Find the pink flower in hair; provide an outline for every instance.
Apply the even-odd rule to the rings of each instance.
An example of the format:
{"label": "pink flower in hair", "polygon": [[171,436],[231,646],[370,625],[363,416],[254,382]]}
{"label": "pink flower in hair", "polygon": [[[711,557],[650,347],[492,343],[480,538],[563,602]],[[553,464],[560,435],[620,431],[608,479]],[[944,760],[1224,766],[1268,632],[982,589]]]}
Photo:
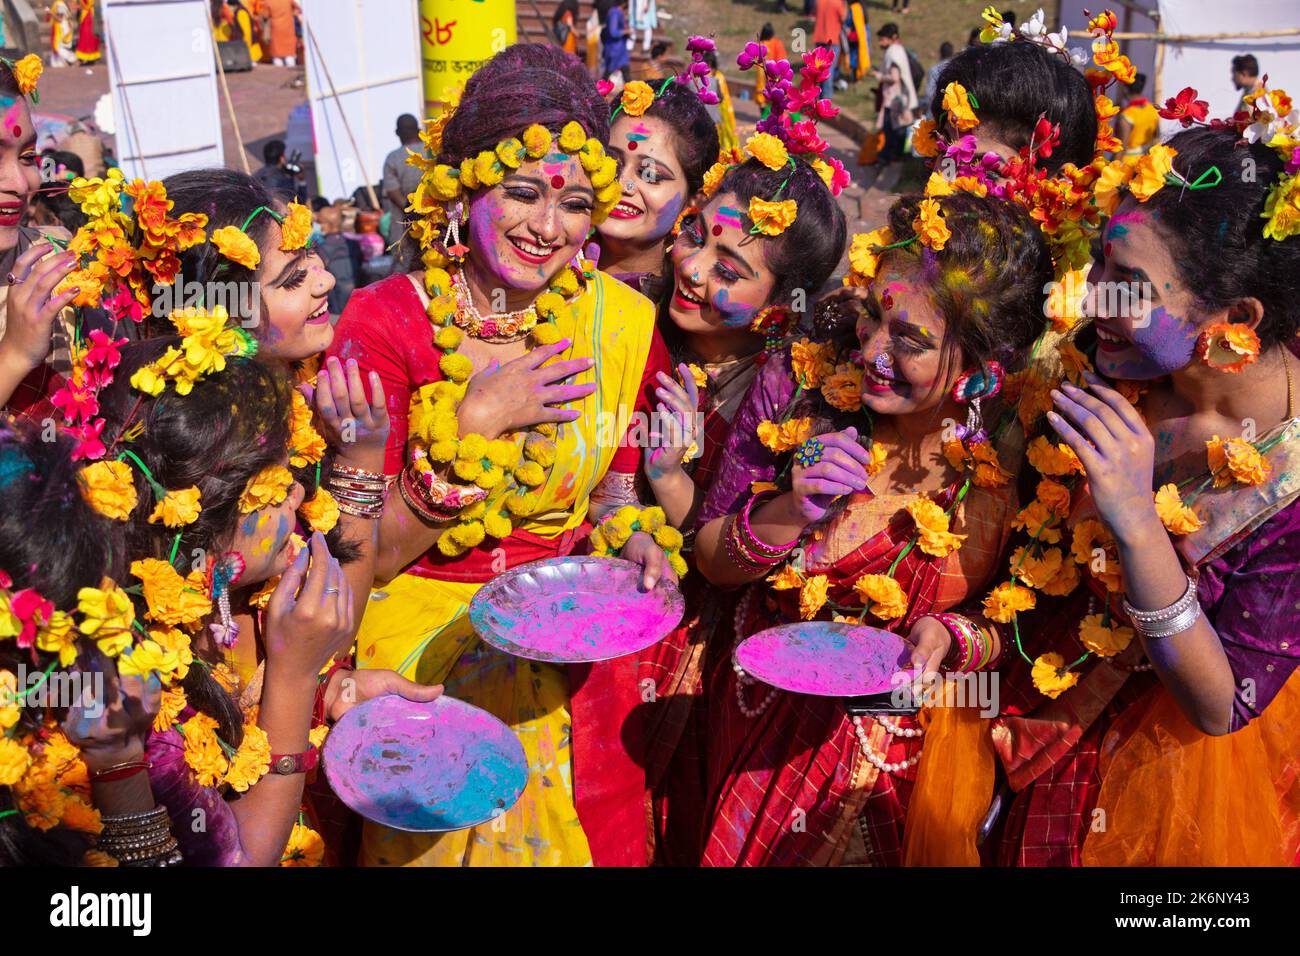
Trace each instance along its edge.
{"label": "pink flower in hair", "polygon": [[65,423],[86,422],[99,413],[97,393],[84,385],[76,385],[69,380],[52,395],[50,400],[53,405],[61,410]]}
{"label": "pink flower in hair", "polygon": [[810,118],[794,124],[790,129],[789,138],[789,147],[792,152],[801,153],[822,153],[827,147],[827,143],[817,135],[816,125]]}
{"label": "pink flower in hair", "polygon": [[103,306],[112,317],[118,321],[128,318],[137,324],[143,320],[143,308],[128,286],[122,284],[113,295],[103,300]]}
{"label": "pink flower in hair", "polygon": [[73,461],[82,460],[98,460],[104,456],[106,449],[100,437],[105,424],[103,417],[79,426],[67,428],[68,433],[78,440],[71,457]]}
{"label": "pink flower in hair", "polygon": [[755,41],[749,41],[743,50],[737,57],[737,66],[743,71],[751,69],[755,63],[764,57],[764,50],[763,46]]}
{"label": "pink flower in hair", "polygon": [[803,58],[804,66],[801,72],[805,82],[811,81],[820,86],[828,76],[835,57],[835,51],[829,47],[816,47],[811,51],[804,53]]}
{"label": "pink flower in hair", "polygon": [[968,164],[973,161],[976,148],[976,138],[968,133],[946,148],[944,157],[959,164]]}
{"label": "pink flower in hair", "polygon": [[17,647],[26,649],[33,646],[38,628],[49,620],[54,610],[53,603],[33,589],[27,588],[15,592],[11,597],[9,611],[21,624],[21,629],[16,638]]}
{"label": "pink flower in hair", "polygon": [[601,97],[607,97],[615,89],[615,84],[608,80],[603,79],[597,81],[596,86]]}
{"label": "pink flower in hair", "polygon": [[832,178],[831,187],[832,195],[838,196],[851,182],[850,174],[841,162],[833,157],[822,157],[832,169]]}
{"label": "pink flower in hair", "polygon": [[102,330],[96,329],[89,332],[90,347],[85,354],[83,362],[87,385],[97,390],[113,382],[113,371],[120,362],[120,348],[128,342],[126,337],[113,341]]}

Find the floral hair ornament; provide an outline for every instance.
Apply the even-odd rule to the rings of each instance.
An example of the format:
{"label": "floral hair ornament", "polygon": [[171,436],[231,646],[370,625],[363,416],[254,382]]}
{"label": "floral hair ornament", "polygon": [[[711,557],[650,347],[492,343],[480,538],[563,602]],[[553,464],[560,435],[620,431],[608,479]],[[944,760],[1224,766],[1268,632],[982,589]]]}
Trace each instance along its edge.
{"label": "floral hair ornament", "polygon": [[22,95],[30,97],[33,104],[38,104],[40,100],[37,85],[43,73],[43,61],[39,55],[33,53],[27,55],[16,61],[10,59],[6,57],[0,57],[0,61],[9,67],[14,74],[19,91]]}
{"label": "floral hair ornament", "polygon": [[198,306],[173,311],[169,318],[182,340],[179,347],[170,347],[155,361],[138,369],[129,380],[132,387],[153,397],[161,395],[169,381],[178,395],[187,395],[198,381],[210,374],[224,370],[228,357],[250,357],[257,352],[257,341],[248,331],[229,323],[228,313],[222,305],[216,305],[210,311]]}
{"label": "floral hair ornament", "polygon": [[1197,340],[1197,353],[1206,365],[1224,372],[1237,373],[1257,360],[1260,354],[1261,344],[1257,334],[1250,326],[1240,323],[1219,322],[1211,325],[1202,331]]}
{"label": "floral hair ornament", "polygon": [[636,80],[627,83],[622,92],[619,104],[611,114],[611,122],[618,115],[620,111],[631,117],[640,117],[652,106],[654,101],[664,93],[676,78],[671,76],[663,81],[657,91],[644,81]]}

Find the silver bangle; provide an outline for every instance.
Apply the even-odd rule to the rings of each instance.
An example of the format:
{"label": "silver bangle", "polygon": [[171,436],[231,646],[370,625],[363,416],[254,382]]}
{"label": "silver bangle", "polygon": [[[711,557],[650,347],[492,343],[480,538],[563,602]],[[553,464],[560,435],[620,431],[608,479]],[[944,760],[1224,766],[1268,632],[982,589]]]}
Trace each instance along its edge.
{"label": "silver bangle", "polygon": [[1183,595],[1171,605],[1154,611],[1142,611],[1135,608],[1128,602],[1126,595],[1123,601],[1123,609],[1133,623],[1135,629],[1144,637],[1158,639],[1170,637],[1189,629],[1194,625],[1201,615],[1201,611],[1195,579],[1188,575],[1188,586]]}

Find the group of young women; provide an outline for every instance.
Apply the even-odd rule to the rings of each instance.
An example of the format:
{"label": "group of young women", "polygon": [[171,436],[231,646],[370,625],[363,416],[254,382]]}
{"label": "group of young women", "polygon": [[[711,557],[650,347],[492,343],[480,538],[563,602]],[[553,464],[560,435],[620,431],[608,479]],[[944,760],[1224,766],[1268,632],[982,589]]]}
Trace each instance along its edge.
{"label": "group of young women", "polygon": [[[1063,52],[1001,30],[947,64],[915,141],[934,166],[924,194],[899,197],[880,229],[850,239],[836,197],[849,178],[817,133],[826,56],[814,50],[797,70],[747,48],[740,66],[762,68],[768,108],[742,151],[723,151],[693,76],[630,85],[608,103],[581,63],[557,48],[517,44],[491,58],[426,130],[410,224],[422,268],[357,291],[335,325],[325,305],[333,281],[311,248],[306,212],[232,171],[195,171],[156,184],[77,180],[70,192],[92,221],[68,243],[0,223],[8,296],[0,353],[0,388],[12,414],[0,441],[0,856],[5,862],[390,865],[1293,864],[1300,844],[1294,624],[1300,617],[1300,432],[1292,389],[1300,268],[1300,126],[1284,93],[1267,90],[1233,121],[1208,124],[1193,95],[1167,107],[1188,128],[1145,156],[1114,159],[1105,77],[1125,73],[1104,14],[1093,23],[1097,69],[1084,76]],[[517,732],[530,768],[523,796],[491,824],[435,835],[357,823],[313,773],[328,726],[359,701],[387,692],[424,702],[445,693],[490,711]],[[499,573],[528,561],[594,551],[642,565],[642,587],[680,586],[687,608],[679,628],[638,656],[569,667],[515,658],[479,640],[467,615],[473,593]],[[888,715],[763,685],[734,660],[737,643],[775,624],[840,620],[891,630],[906,640],[919,713]],[[20,204],[38,185],[23,70],[1,67],[0,86],[22,115],[0,132],[0,188]],[[205,288],[255,288],[247,300],[155,303],[177,272]],[[70,705],[46,699],[60,676],[86,688]],[[694,37],[690,53],[702,63],[713,43]],[[826,291],[847,252],[843,286]]]}

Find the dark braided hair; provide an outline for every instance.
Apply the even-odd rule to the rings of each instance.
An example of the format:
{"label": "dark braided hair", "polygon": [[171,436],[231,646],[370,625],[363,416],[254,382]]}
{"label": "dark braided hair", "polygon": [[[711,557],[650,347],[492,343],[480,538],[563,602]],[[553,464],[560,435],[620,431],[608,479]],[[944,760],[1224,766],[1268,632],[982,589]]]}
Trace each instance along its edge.
{"label": "dark braided hair", "polygon": [[1170,245],[1180,280],[1205,310],[1217,312],[1248,296],[1260,300],[1265,315],[1255,330],[1263,350],[1292,339],[1300,328],[1300,239],[1293,237],[1280,241],[1264,236],[1263,212],[1268,194],[1286,167],[1275,151],[1261,143],[1246,144],[1232,129],[1193,128],[1174,135],[1167,144],[1178,152],[1172,163],[1177,173],[1192,182],[1212,166],[1217,166],[1223,179],[1216,187],[1191,190],[1166,185],[1143,204]]}

